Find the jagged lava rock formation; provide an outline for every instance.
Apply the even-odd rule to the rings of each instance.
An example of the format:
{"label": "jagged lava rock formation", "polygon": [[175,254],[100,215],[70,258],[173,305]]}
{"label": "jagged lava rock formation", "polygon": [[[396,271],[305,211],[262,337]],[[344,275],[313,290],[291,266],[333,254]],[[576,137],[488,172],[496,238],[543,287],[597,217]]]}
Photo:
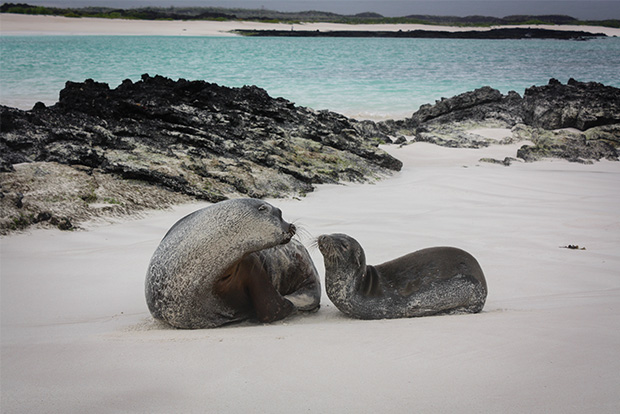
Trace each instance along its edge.
{"label": "jagged lava rock formation", "polygon": [[[407,135],[413,137],[410,142],[431,142],[442,146],[479,148],[498,142],[467,132],[480,126],[507,128],[512,128],[512,137],[498,143],[509,143],[521,141],[530,141],[535,145],[524,145],[516,156],[528,162],[547,157],[563,158],[572,161],[584,162],[603,159],[618,160],[617,148],[620,144],[620,89],[594,82],[580,82],[571,78],[566,85],[552,78],[547,85],[527,88],[523,97],[513,91],[505,95],[499,91],[487,86],[447,99],[442,99],[431,105],[424,105],[408,119],[382,122],[379,126],[387,135]],[[402,137],[396,142],[405,143],[406,139]]]}
{"label": "jagged lava rock formation", "polygon": [[[36,195],[11,188],[17,176],[35,176],[22,171],[33,168],[50,169],[49,163],[69,166],[97,180],[80,196],[84,209],[90,204],[100,205],[106,189],[99,188],[102,181],[110,181],[104,175],[156,185],[176,193],[214,202],[241,195],[259,198],[304,194],[313,190],[313,184],[374,180],[401,169],[402,163],[377,147],[390,139],[371,122],[355,121],[335,113],[299,107],[282,98],[273,99],[262,89],[252,86],[229,88],[201,81],[173,80],[159,76],[144,75],[138,83],[127,80],[113,90],[106,84],[88,80],[82,83],[67,82],[58,103],[50,107],[38,103],[30,112],[1,106],[0,167],[5,173],[1,185],[5,208],[2,217],[18,214],[20,223],[36,221],[40,212],[35,206]],[[70,176],[74,173],[56,166],[55,173]],[[117,199],[110,207],[125,204]],[[11,212],[12,204],[20,204],[18,209]],[[7,208],[6,199],[13,199]]]}
{"label": "jagged lava rock formation", "polygon": [[[379,122],[353,120],[332,112],[299,107],[282,98],[274,99],[258,87],[228,88],[200,81],[173,80],[145,75],[138,82],[126,81],[113,90],[106,84],[88,80],[82,83],[68,82],[56,105],[49,107],[38,103],[30,112],[0,106],[0,234],[37,223],[70,229],[83,220],[200,199],[214,202],[233,196],[276,197],[308,193],[315,184],[373,180],[401,169],[402,163],[378,148],[378,143],[404,143],[423,141],[445,146],[475,148],[500,143],[528,142],[515,155],[526,162],[553,156],[579,162],[604,159],[617,160],[620,141],[620,89],[592,82],[579,82],[572,79],[565,85],[552,78],[547,85],[527,88],[522,98],[516,91],[505,94],[487,86],[421,107],[408,119]],[[511,136],[498,141],[472,133],[481,126],[511,129]],[[515,159],[509,157],[502,161],[484,160],[508,165]]]}

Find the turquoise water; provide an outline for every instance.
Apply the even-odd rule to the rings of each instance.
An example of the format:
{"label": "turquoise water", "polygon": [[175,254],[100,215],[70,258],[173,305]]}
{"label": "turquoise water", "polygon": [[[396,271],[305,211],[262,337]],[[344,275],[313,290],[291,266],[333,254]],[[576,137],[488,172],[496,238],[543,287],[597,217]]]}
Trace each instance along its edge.
{"label": "turquoise water", "polygon": [[564,83],[571,77],[581,81],[595,81],[620,87],[620,37],[588,41],[530,40],[406,39],[369,39],[283,38],[116,36],[2,36],[0,44],[0,103],[29,110],[37,100],[53,105],[67,80],[82,81],[89,78],[115,86],[125,79],[138,80],[143,73],[158,74],[176,79],[203,80],[228,86],[257,85],[267,90],[272,97],[281,96],[298,104],[318,109],[329,109],[351,116],[375,118],[407,116],[423,104],[488,85],[505,93],[512,89],[521,94],[528,86],[546,84],[552,76]]}

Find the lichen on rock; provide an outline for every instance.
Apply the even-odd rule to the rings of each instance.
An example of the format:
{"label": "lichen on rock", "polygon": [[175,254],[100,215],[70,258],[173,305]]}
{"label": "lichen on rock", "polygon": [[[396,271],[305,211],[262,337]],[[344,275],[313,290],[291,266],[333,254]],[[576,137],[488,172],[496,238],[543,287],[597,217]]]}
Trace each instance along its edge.
{"label": "lichen on rock", "polygon": [[[30,112],[1,106],[0,167],[3,175],[0,202],[3,206],[3,228],[8,228],[13,217],[23,227],[45,208],[37,205],[35,191],[15,189],[20,174],[29,168],[14,165],[38,163],[41,169],[47,163],[55,163],[52,169],[75,185],[67,167],[80,175],[83,168],[91,170],[89,177],[112,177],[116,180],[130,181],[191,198],[215,202],[236,196],[267,197],[300,196],[312,191],[316,184],[375,180],[401,169],[402,163],[377,147],[380,142],[390,142],[390,138],[371,123],[356,121],[332,112],[299,107],[282,98],[272,98],[262,89],[252,86],[229,88],[202,81],[173,80],[159,76],[144,75],[138,83],[127,80],[113,90],[106,84],[88,80],[79,83],[67,82],[58,103],[50,107],[38,103]],[[23,193],[25,211],[12,212],[10,198]],[[73,221],[78,222],[88,215],[76,203],[66,201],[76,210]]]}

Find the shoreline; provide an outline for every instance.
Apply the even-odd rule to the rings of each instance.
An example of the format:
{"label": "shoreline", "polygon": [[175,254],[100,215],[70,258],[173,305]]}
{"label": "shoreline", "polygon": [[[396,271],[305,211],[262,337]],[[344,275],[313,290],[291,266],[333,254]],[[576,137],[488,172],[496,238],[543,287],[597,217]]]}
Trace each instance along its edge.
{"label": "shoreline", "polygon": [[231,32],[237,30],[275,30],[336,31],[409,31],[418,30],[451,32],[474,31],[485,31],[501,28],[523,28],[528,27],[551,30],[584,31],[594,33],[602,33],[611,37],[620,35],[620,29],[598,26],[552,25],[511,26],[469,27],[442,26],[415,24],[361,24],[357,25],[332,23],[305,23],[297,24],[267,23],[243,21],[157,21],[90,18],[71,18],[55,16],[27,15],[4,13],[0,15],[0,34],[13,36],[26,35],[75,35],[161,36],[241,36]]}

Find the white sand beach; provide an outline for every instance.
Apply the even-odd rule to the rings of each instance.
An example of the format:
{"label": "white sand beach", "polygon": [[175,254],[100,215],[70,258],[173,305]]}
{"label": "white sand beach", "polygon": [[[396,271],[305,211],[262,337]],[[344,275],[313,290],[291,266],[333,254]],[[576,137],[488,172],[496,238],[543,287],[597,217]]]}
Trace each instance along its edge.
{"label": "white sand beach", "polygon": [[[230,31],[243,29],[250,30],[318,30],[323,31],[346,30],[374,31],[423,30],[452,31],[483,30],[490,30],[491,28],[481,28],[408,24],[363,24],[357,25],[326,23],[280,24],[269,23],[234,21],[153,21],[87,18],[71,18],[56,16],[46,16],[10,14],[0,14],[0,34],[5,35],[149,35],[174,36],[234,36]],[[620,29],[595,26],[547,25],[535,25],[534,27],[558,30],[577,30],[598,33],[603,33],[609,36],[620,36]],[[512,26],[497,26],[493,28]]]}
{"label": "white sand beach", "polygon": [[[369,264],[376,264],[423,247],[453,245],[471,252],[482,264],[489,286],[489,297],[481,314],[370,321],[351,320],[339,312],[323,293],[321,309],[315,314],[299,315],[268,325],[245,323],[212,330],[174,330],[152,322],[142,293],[146,266],[160,239],[176,220],[203,205],[193,204],[112,224],[91,224],[88,231],[37,230],[1,238],[1,408],[3,413],[249,413],[617,413],[620,408],[620,222],[620,162],[603,161],[588,166],[559,160],[504,166],[479,162],[479,158],[513,156],[519,145],[495,146],[480,150],[443,148],[423,142],[401,148],[387,146],[387,150],[405,163],[402,172],[375,184],[323,185],[303,199],[269,200],[284,211],[284,218],[303,227],[307,246],[322,233],[344,232],[358,239],[365,248]],[[310,247],[311,254],[323,278],[321,253]],[[570,244],[585,247],[585,251],[561,248]]]}

